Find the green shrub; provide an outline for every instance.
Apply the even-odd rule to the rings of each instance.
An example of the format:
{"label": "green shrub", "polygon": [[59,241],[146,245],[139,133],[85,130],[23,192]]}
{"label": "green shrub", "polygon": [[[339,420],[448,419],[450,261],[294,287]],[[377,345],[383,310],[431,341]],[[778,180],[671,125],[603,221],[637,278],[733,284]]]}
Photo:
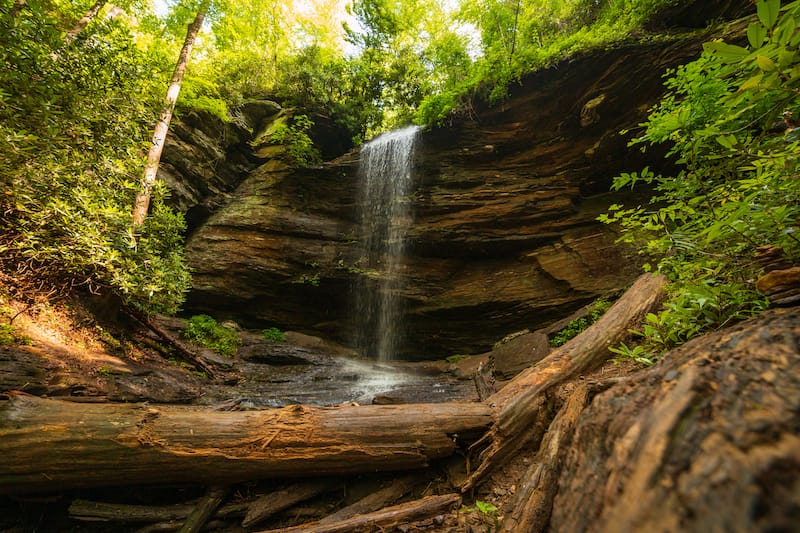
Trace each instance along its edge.
{"label": "green shrub", "polygon": [[215,319],[207,315],[195,315],[190,318],[186,328],[182,334],[185,338],[195,343],[213,350],[225,356],[231,356],[235,354],[241,342],[239,335],[236,331],[219,326]]}
{"label": "green shrub", "polygon": [[13,330],[12,326],[8,324],[2,324],[0,327],[0,346],[4,346],[12,344],[16,341],[16,337]]}
{"label": "green shrub", "polygon": [[315,123],[305,115],[297,115],[293,117],[291,125],[284,123],[276,124],[273,132],[270,137],[270,143],[286,146],[286,153],[289,160],[295,165],[305,167],[319,164],[321,160],[320,154],[312,140],[307,133]]}
{"label": "green shrub", "polygon": [[265,339],[276,342],[286,342],[286,336],[284,332],[275,327],[270,327],[270,328],[262,330],[262,335]]}
{"label": "green shrub", "polygon": [[[631,143],[645,147],[665,143],[682,170],[675,176],[659,176],[647,169],[639,173],[624,173],[615,179],[614,190],[643,184],[655,191],[649,204],[632,207],[614,206],[600,220],[621,225],[624,240],[637,244],[652,263],[645,266],[666,275],[671,282],[669,296],[662,311],[648,315],[641,331],[643,349],[635,357],[652,361],[665,351],[697,336],[764,310],[767,302],[753,287],[762,270],[757,255],[761,247],[780,249],[788,261],[800,260],[800,241],[797,223],[800,218],[800,195],[798,130],[787,124],[785,133],[775,128],[784,113],[800,111],[800,37],[796,22],[800,17],[800,1],[791,2],[781,10],[779,0],[758,1],[757,6],[758,21],[751,24],[747,32],[749,48],[714,41],[706,44],[701,58],[669,72],[668,93],[652,111],[645,125],[644,133]],[[624,348],[617,350],[623,357],[633,350]]]}
{"label": "green shrub", "polygon": [[586,316],[572,320],[566,327],[554,334],[550,341],[551,346],[556,347],[561,346],[585,330],[599,319],[611,306],[613,302],[603,299],[598,299],[591,306]]}
{"label": "green shrub", "polygon": [[159,61],[135,44],[133,35],[123,20],[95,20],[70,47],[62,48],[63,36],[46,3],[29,3],[14,21],[0,20],[0,126],[0,267],[15,271],[20,264],[30,276],[65,290],[74,286],[107,287],[119,294],[128,304],[146,312],[174,313],[181,304],[189,284],[189,271],[183,260],[183,218],[165,206],[166,188],[159,186],[153,196],[151,213],[136,242],[130,232],[133,201],[139,189],[148,140],[164,89],[157,76]]}

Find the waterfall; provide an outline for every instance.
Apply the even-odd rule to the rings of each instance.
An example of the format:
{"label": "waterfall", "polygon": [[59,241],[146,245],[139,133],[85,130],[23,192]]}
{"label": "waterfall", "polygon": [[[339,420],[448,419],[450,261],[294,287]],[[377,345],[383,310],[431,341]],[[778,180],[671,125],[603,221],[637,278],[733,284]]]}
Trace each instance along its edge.
{"label": "waterfall", "polygon": [[356,346],[362,354],[380,360],[390,360],[394,358],[403,335],[401,292],[404,286],[403,263],[407,231],[413,219],[409,194],[412,190],[414,151],[419,128],[413,126],[381,135],[363,146],[360,153],[359,177],[361,185],[359,194],[360,218],[360,242],[363,255],[357,263],[359,275],[355,287],[354,305],[356,330]]}

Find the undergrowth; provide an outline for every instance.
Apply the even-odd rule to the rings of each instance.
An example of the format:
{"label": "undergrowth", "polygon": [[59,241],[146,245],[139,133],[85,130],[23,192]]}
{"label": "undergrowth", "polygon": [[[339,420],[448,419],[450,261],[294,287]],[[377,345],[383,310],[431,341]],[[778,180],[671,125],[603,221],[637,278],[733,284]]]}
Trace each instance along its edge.
{"label": "undergrowth", "polygon": [[224,356],[233,356],[237,351],[241,342],[239,335],[236,331],[220,326],[215,319],[208,315],[193,315],[189,320],[186,328],[182,333],[185,338],[199,345],[213,350]]}
{"label": "undergrowth", "polygon": [[614,190],[644,185],[655,191],[649,204],[636,206],[614,205],[600,220],[621,225],[624,240],[638,246],[650,260],[645,269],[662,273],[670,280],[669,295],[661,311],[648,315],[641,329],[633,332],[640,337],[638,346],[623,345],[611,349],[621,357],[650,364],[668,350],[691,339],[763,311],[769,303],[754,287],[763,270],[758,254],[766,250],[777,250],[789,264],[800,260],[800,241],[797,223],[800,218],[800,182],[799,178],[800,130],[793,118],[800,114],[800,2],[795,1],[781,8],[779,0],[767,0],[756,3],[758,19],[747,29],[747,48],[718,41],[707,43],[700,59],[669,72],[666,84],[668,92],[643,125],[645,132],[631,143],[643,149],[664,143],[682,170],[675,176],[656,175],[649,170],[622,174],[614,179]]}

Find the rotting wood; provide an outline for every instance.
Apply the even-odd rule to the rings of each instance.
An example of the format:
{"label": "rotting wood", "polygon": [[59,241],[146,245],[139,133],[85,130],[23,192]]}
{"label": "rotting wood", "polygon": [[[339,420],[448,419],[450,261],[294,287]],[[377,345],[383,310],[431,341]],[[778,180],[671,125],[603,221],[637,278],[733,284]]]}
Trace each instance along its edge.
{"label": "rotting wood", "polygon": [[402,471],[427,467],[431,460],[453,455],[460,443],[467,444],[487,431],[492,419],[490,407],[480,403],[456,403],[320,407],[297,406],[259,411],[218,412],[183,406],[155,406],[124,404],[80,404],[39,398],[19,393],[8,393],[0,398],[0,494],[19,494],[80,488],[172,482],[227,483],[268,478],[293,478],[381,471]]}
{"label": "rotting wood", "polygon": [[[163,506],[147,506],[90,501],[76,498],[70,505],[68,509],[69,515],[74,520],[95,522],[100,521],[109,521],[134,523],[141,522],[160,522],[185,520],[195,507],[195,504],[179,504]],[[175,529],[181,526],[179,522]]]}
{"label": "rotting wood", "polygon": [[[69,506],[69,516],[74,520],[94,522],[145,523],[151,523],[142,530],[161,531],[177,531],[197,506],[197,501],[170,505],[139,505],[90,501],[76,498]],[[227,518],[244,515],[247,510],[249,503],[243,502],[227,503],[214,511],[213,518]]]}
{"label": "rotting wood", "polygon": [[393,527],[445,513],[458,506],[461,501],[461,496],[457,494],[449,494],[441,496],[430,496],[390,507],[371,513],[359,515],[334,523],[323,524],[319,522],[308,523],[292,527],[259,532],[261,533],[347,533],[364,530],[368,528],[378,530],[389,529]]}
{"label": "rotting wood", "polygon": [[644,316],[659,305],[663,297],[666,278],[660,275],[643,274],[595,324],[536,364],[521,373],[498,392],[485,401],[490,405],[497,408],[497,420],[491,431],[472,446],[471,451],[480,450],[478,467],[470,476],[462,487],[463,492],[469,490],[490,471],[501,464],[525,442],[524,435],[537,419],[540,404],[536,400],[549,389],[583,372],[591,371],[608,359],[610,353],[608,347],[625,339],[629,334],[629,328],[640,323]]}
{"label": "rotting wood", "polygon": [[212,486],[194,508],[178,531],[180,533],[196,533],[202,530],[204,526],[208,521],[227,496],[229,492],[229,487],[225,486]]}
{"label": "rotting wood", "polygon": [[326,480],[322,481],[312,481],[295,484],[288,487],[262,496],[252,502],[242,522],[242,527],[249,528],[262,522],[277,513],[299,503],[326,492],[333,490],[340,485],[336,481]]}
{"label": "rotting wood", "polygon": [[324,525],[342,521],[353,517],[354,516],[369,513],[381,509],[395,502],[409,492],[410,492],[418,480],[418,475],[411,475],[401,477],[392,481],[389,485],[319,520],[319,524]]}
{"label": "rotting wood", "polygon": [[530,533],[542,532],[548,524],[554,498],[558,489],[558,478],[563,457],[569,444],[577,418],[589,401],[588,387],[581,383],[570,395],[548,429],[533,462],[523,477],[521,485],[518,489],[512,504],[502,524],[501,532],[512,533],[523,531]]}
{"label": "rotting wood", "polygon": [[473,380],[475,384],[479,400],[484,401],[496,392],[492,383],[491,370],[490,365],[481,363],[478,369],[473,376]]}

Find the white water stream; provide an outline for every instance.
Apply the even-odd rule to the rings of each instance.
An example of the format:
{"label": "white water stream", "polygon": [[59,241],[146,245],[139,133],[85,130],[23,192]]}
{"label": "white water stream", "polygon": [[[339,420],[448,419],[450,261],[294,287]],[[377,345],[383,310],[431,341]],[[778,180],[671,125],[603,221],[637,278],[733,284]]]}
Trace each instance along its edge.
{"label": "white water stream", "polygon": [[403,267],[407,233],[412,221],[411,200],[409,196],[412,191],[414,151],[420,128],[413,126],[380,135],[361,148],[359,172],[361,183],[359,197],[360,215],[360,241],[364,254],[357,264],[360,274],[355,288],[354,303],[357,349],[365,356],[383,361],[395,359],[403,333],[403,310],[400,294],[404,286]]}

